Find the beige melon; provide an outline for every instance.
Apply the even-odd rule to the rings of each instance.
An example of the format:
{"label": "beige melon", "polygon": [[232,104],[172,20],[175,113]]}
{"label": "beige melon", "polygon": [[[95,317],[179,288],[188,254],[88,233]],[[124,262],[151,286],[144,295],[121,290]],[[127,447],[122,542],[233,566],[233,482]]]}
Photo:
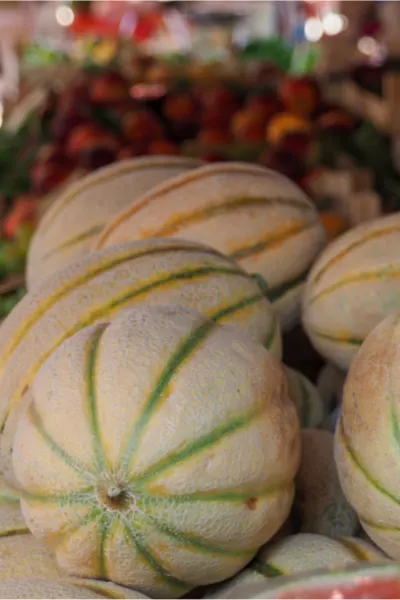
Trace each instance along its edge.
{"label": "beige melon", "polygon": [[288,330],[299,318],[300,298],[307,272],[325,243],[325,234],[316,209],[301,190],[284,176],[263,167],[241,163],[222,163],[203,167],[162,184],[118,215],[101,236],[95,247],[101,248],[125,241],[153,237],[169,237],[176,236],[206,243],[234,259],[249,272],[261,274],[269,285],[268,295],[276,308],[283,329]]}
{"label": "beige melon", "polygon": [[315,263],[308,277],[303,298],[303,325],[312,343],[318,351],[330,361],[346,371],[364,339],[381,320],[400,305],[400,255],[400,212],[358,226],[343,235],[328,246]]}
{"label": "beige melon", "polygon": [[46,212],[35,233],[29,249],[26,275],[29,290],[55,271],[89,252],[93,241],[109,222],[112,217],[157,185],[169,179],[199,166],[201,162],[190,158],[169,156],[143,157],[116,163],[98,170],[69,186],[57,199]]}
{"label": "beige melon", "polygon": [[142,304],[106,324],[90,326],[64,342],[42,366],[31,387],[34,400],[21,411],[14,442],[13,468],[22,492],[21,508],[30,530],[52,548],[62,569],[81,577],[108,579],[137,589],[152,596],[176,597],[197,586],[217,582],[232,576],[247,564],[260,548],[277,531],[290,513],[294,490],[294,478],[300,459],[300,434],[296,411],[288,396],[286,379],[281,365],[266,349],[232,326],[220,326],[198,312],[181,307],[150,307]]}
{"label": "beige melon", "polygon": [[363,540],[355,538],[330,538],[325,536],[313,534],[297,534],[285,538],[273,544],[267,545],[247,567],[238,575],[229,581],[217,587],[213,593],[206,595],[207,599],[225,599],[250,598],[265,589],[267,584],[266,580],[323,569],[341,567],[356,562],[369,562],[376,563],[389,561],[387,556]]}
{"label": "beige melon", "polygon": [[237,325],[253,338],[263,343],[277,358],[281,357],[281,338],[278,323],[261,287],[260,279],[252,277],[231,260],[208,248],[197,243],[175,240],[146,240],[107,249],[85,257],[59,271],[32,292],[27,294],[0,327],[0,428],[1,470],[9,475],[10,451],[18,405],[22,394],[29,385],[46,357],[64,340],[85,326],[112,318],[121,310],[141,302],[154,305],[165,304],[179,304],[202,312],[218,322]]}
{"label": "beige melon", "polygon": [[81,580],[51,581],[36,579],[38,580],[14,580],[0,581],[0,598],[3,599],[69,599],[81,599],[79,600],[106,598],[135,599],[142,599],[147,597],[142,594],[111,583],[94,581],[89,580],[85,581]]}
{"label": "beige melon", "polygon": [[342,487],[349,501],[358,513],[362,525],[371,539],[393,558],[400,561],[400,464],[399,460],[400,352],[400,314],[396,313],[388,317],[369,334],[352,364],[345,383],[342,408],[336,433],[335,448],[336,461]]}
{"label": "beige melon", "polygon": [[334,537],[339,536],[350,536],[355,534],[359,527],[359,522],[355,512],[346,499],[341,488],[334,458],[334,435],[329,431],[305,428],[302,432],[302,458],[300,467],[296,477],[296,496],[294,508],[302,532],[320,534]]}
{"label": "beige melon", "polygon": [[315,428],[320,426],[324,417],[324,411],[321,398],[316,388],[309,379],[304,376],[301,372],[285,366],[285,372],[288,382],[289,396],[295,405],[299,418],[301,426],[307,428]]}

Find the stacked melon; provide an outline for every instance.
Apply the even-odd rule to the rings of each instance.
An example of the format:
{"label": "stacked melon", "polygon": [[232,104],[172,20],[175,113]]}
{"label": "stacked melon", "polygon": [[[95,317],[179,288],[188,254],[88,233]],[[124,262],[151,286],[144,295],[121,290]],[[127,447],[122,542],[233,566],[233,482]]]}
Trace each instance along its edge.
{"label": "stacked melon", "polygon": [[[394,533],[373,534],[370,522],[379,523],[366,494],[364,504],[357,505],[357,488],[367,485],[355,468],[351,449],[363,432],[351,430],[351,407],[343,411],[338,437],[340,450],[345,430],[347,454],[338,454],[339,474],[335,465],[333,434],[317,428],[328,427],[331,391],[321,394],[305,374],[282,363],[282,335],[297,323],[303,301],[303,325],[317,348],[332,362],[344,368],[356,345],[339,336],[344,303],[327,302],[330,295],[353,284],[355,268],[364,268],[359,255],[349,261],[346,257],[371,240],[385,240],[384,230],[395,236],[396,225],[382,219],[382,224],[370,224],[335,241],[319,256],[326,240],[315,208],[299,188],[272,171],[237,163],[203,167],[192,161],[158,158],[105,169],[70,188],[47,213],[34,238],[29,257],[29,292],[0,327],[0,470],[9,487],[4,493],[4,516],[15,536],[6,536],[0,546],[0,597],[166,597],[179,598],[191,590],[195,597],[261,597],[293,587],[301,573],[300,587],[316,579],[315,571],[342,570],[350,563],[377,577],[398,577],[385,554],[368,541],[359,539],[359,520],[378,544],[393,556]],[[360,287],[360,293],[375,306],[369,312],[353,310],[354,339],[365,337],[389,302]],[[367,255],[387,274],[384,248]],[[397,518],[392,506],[387,504],[382,503],[390,526]],[[393,470],[394,462],[386,450],[380,464]],[[373,276],[367,271],[356,280],[361,286]],[[396,292],[394,284],[382,285],[379,293]],[[335,330],[335,342],[323,333]],[[387,433],[382,423],[377,433]]]}

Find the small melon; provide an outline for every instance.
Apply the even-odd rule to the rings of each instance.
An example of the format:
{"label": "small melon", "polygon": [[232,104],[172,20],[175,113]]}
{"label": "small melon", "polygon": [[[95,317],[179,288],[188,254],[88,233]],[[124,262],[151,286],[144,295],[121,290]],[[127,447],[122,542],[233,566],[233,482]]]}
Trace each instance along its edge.
{"label": "small melon", "polygon": [[400,266],[397,262],[400,251],[400,212],[361,224],[350,230],[327,246],[313,266],[307,279],[303,297],[303,325],[314,347],[330,362],[346,371],[357,353],[362,343],[371,330],[390,313],[398,309],[400,302]]}
{"label": "small melon", "polygon": [[355,512],[346,499],[341,488],[334,458],[334,435],[329,431],[313,429],[303,429],[302,434],[302,457],[300,467],[296,477],[296,495],[294,505],[295,517],[299,524],[301,533],[315,533],[332,537],[354,535],[359,527],[359,522]]}
{"label": "small melon", "polygon": [[294,478],[300,460],[300,430],[295,408],[288,396],[283,367],[261,344],[254,342],[235,327],[219,325],[198,312],[181,307],[152,307],[142,304],[108,323],[85,328],[59,346],[42,366],[32,385],[33,400],[21,412],[14,441],[13,468],[22,493],[21,508],[31,532],[53,548],[59,565],[69,573],[81,577],[108,579],[158,597],[177,597],[194,587],[222,581],[242,569],[287,519],[294,495]]}
{"label": "small melon", "polygon": [[14,580],[0,581],[0,599],[59,599],[78,600],[109,598],[132,599],[143,599],[147,597],[142,594],[114,584],[104,582],[76,580],[67,581],[50,581],[37,579],[35,580]]}

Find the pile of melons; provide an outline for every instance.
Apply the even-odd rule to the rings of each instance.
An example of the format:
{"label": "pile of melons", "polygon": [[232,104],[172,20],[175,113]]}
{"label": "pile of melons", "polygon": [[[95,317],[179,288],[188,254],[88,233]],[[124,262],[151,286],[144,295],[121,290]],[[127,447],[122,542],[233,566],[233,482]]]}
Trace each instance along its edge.
{"label": "pile of melons", "polygon": [[[400,304],[400,215],[385,216],[357,227],[328,244],[316,208],[303,192],[284,176],[260,166],[229,162],[210,165],[176,156],[133,159],[100,170],[69,186],[46,212],[30,244],[26,276],[28,292],[0,326],[0,598],[183,598],[267,598],[400,597],[400,455],[400,313],[393,313]],[[300,323],[314,347],[328,362],[316,386],[300,372],[283,363],[283,338]]]}

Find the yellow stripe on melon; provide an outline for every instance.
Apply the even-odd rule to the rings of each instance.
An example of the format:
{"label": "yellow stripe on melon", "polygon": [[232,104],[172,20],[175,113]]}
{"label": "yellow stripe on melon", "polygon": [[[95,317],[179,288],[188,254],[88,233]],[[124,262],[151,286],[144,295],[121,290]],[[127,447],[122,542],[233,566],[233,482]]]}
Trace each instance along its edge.
{"label": "yellow stripe on melon", "polygon": [[285,366],[285,372],[288,382],[289,396],[295,405],[302,428],[316,428],[321,425],[324,417],[324,410],[322,400],[316,387],[299,371]]}
{"label": "yellow stripe on melon", "polygon": [[54,203],[45,214],[34,235],[29,249],[27,263],[27,285],[29,290],[55,271],[87,253],[94,241],[113,216],[157,185],[173,177],[198,167],[202,162],[190,158],[168,156],[164,157],[143,157],[125,161],[105,167],[89,175],[70,186]]}
{"label": "yellow stripe on melon", "polygon": [[182,307],[141,305],[108,323],[89,327],[64,342],[42,366],[32,386],[33,400],[21,413],[14,442],[13,467],[22,494],[21,507],[30,530],[53,548],[59,563],[69,574],[107,579],[144,591],[153,597],[178,597],[193,587],[224,580],[240,570],[286,520],[293,500],[293,482],[300,456],[299,424],[294,406],[287,395],[287,385],[281,365],[264,347],[233,327],[218,325],[203,315]]}
{"label": "yellow stripe on melon", "polygon": [[314,265],[308,277],[303,298],[303,325],[314,347],[325,357],[340,368],[347,370],[364,339],[381,320],[400,305],[400,223],[400,214],[396,213],[361,225],[349,231],[333,242],[326,248]]}
{"label": "yellow stripe on melon", "polygon": [[211,249],[195,243],[175,239],[171,240],[149,240],[121,245],[94,253],[75,262],[56,273],[24,298],[0,326],[0,427],[1,471],[9,471],[11,443],[18,412],[16,408],[24,391],[31,383],[40,366],[53,350],[72,334],[86,326],[112,318],[120,311],[141,302],[153,305],[178,304],[198,310],[218,322],[239,326],[251,337],[263,343],[277,358],[281,357],[281,337],[278,324],[270,304],[265,297],[259,278],[251,277],[234,262]]}
{"label": "yellow stripe on melon", "polygon": [[210,594],[205,595],[208,600],[215,599],[252,598],[257,593],[261,592],[268,585],[266,580],[274,581],[278,577],[287,576],[329,568],[336,569],[357,562],[367,562],[376,563],[387,562],[391,560],[372,545],[358,538],[332,538],[321,535],[304,533],[287,537],[262,549],[255,559],[240,573],[231,580],[219,586]]}
{"label": "yellow stripe on melon", "polygon": [[1,477],[0,479],[0,539],[9,535],[15,535],[21,533],[26,533],[28,530],[20,509],[20,502],[19,495],[5,483]]}
{"label": "yellow stripe on melon", "polygon": [[325,243],[325,234],[316,209],[302,191],[284,176],[263,167],[241,163],[224,163],[199,168],[191,173],[176,177],[162,184],[121,212],[101,235],[95,248],[101,248],[125,241],[153,237],[179,237],[204,242],[233,258],[248,271],[261,273],[270,286],[269,296],[277,309],[283,329],[289,329],[298,319],[300,296],[306,275],[313,261]]}

